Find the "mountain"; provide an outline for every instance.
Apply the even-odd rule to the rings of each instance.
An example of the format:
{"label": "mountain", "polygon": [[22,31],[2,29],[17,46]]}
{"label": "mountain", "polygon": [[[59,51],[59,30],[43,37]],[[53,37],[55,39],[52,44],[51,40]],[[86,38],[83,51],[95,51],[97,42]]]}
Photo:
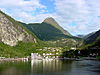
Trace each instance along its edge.
{"label": "mountain", "polygon": [[75,37],[84,38],[85,35],[78,35]]}
{"label": "mountain", "polygon": [[75,37],[77,37],[81,38],[85,40],[86,39],[90,36],[96,33],[94,32],[92,32],[86,35],[82,35],[80,34]]}
{"label": "mountain", "polygon": [[68,35],[70,36],[71,34],[67,31],[62,28],[54,19],[55,18],[49,17],[47,18],[42,22],[48,24],[49,24],[60,30],[63,34]]}
{"label": "mountain", "polygon": [[87,52],[92,52],[92,51],[96,53],[98,52],[100,55],[100,30],[97,31],[92,33],[91,33],[87,35],[88,37],[84,39],[84,44],[81,49],[84,50],[91,50]]}
{"label": "mountain", "polygon": [[57,40],[63,38],[71,38],[72,36],[68,33],[70,32],[68,32],[61,27],[53,18],[49,17],[50,18],[46,18],[42,23],[32,23],[28,24],[22,23],[20,23],[24,25],[23,26],[27,27],[30,31],[34,33],[38,38],[44,41],[55,40]]}
{"label": "mountain", "polygon": [[[100,56],[100,30],[99,30],[93,34],[83,41],[86,43],[82,46],[81,45],[81,50],[83,50],[82,55],[89,56],[90,54],[96,54],[97,57]],[[91,55],[93,56],[95,55]]]}
{"label": "mountain", "polygon": [[83,37],[84,40],[88,38],[92,35],[96,33],[94,32],[92,32],[88,34]]}
{"label": "mountain", "polygon": [[76,47],[76,45],[80,46],[81,44],[78,42],[82,41],[78,39],[78,38],[71,35],[65,30],[61,27],[60,26],[53,18],[47,18],[41,23],[32,23],[28,24],[20,22],[17,21],[12,18],[1,11],[0,12],[0,57],[24,57],[28,56],[32,53],[40,52],[40,53],[44,51],[39,51],[36,49],[42,49],[44,47],[52,47],[52,49],[55,47],[61,47],[61,51],[65,46],[68,49],[72,47]]}
{"label": "mountain", "polygon": [[100,35],[100,30],[97,31],[89,34],[88,34],[84,40],[85,44],[90,44],[96,41],[98,37],[99,39]]}
{"label": "mountain", "polygon": [[21,41],[24,42],[29,42],[36,43],[36,38],[34,34],[29,31],[22,25],[12,18],[1,11],[0,12],[0,42],[1,42],[8,45],[13,46],[17,45],[17,43]]}

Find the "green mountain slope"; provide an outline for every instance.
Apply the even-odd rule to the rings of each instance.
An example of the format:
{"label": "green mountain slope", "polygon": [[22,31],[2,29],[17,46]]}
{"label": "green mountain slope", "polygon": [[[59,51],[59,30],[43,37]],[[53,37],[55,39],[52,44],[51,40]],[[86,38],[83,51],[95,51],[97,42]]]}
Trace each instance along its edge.
{"label": "green mountain slope", "polygon": [[100,30],[97,31],[97,32],[89,34],[91,35],[89,36],[87,38],[86,37],[84,41],[85,43],[86,44],[90,44],[96,41],[97,38],[100,37]]}
{"label": "green mountain slope", "polygon": [[25,27],[20,23],[9,16],[1,11],[0,12],[0,57],[23,57],[28,56],[31,54],[29,53],[35,52],[37,46],[38,47],[39,47],[38,43],[39,41],[35,34],[31,32]]}
{"label": "green mountain slope", "polygon": [[[48,18],[46,19],[41,23],[31,23],[29,24],[21,23],[26,27],[32,32],[40,39],[46,41],[53,40],[57,40],[63,38],[72,38],[74,37],[70,35],[69,32],[65,31],[62,27],[60,27],[56,21],[52,18]],[[50,20],[50,21],[49,22],[49,20]]]}
{"label": "green mountain slope", "polygon": [[[42,51],[37,51],[37,49],[40,49],[44,47],[61,47],[61,49],[66,46],[69,48],[73,47],[77,47],[76,46],[77,41],[74,39],[79,39],[76,37],[71,36],[67,31],[66,31],[61,27],[59,26],[55,20],[50,18],[48,20],[47,18],[44,22],[40,23],[33,23],[27,24],[19,22],[15,20],[1,11],[0,12],[0,57],[23,57],[28,56],[33,52],[44,52]],[[50,23],[48,22],[46,22],[50,19]]]}
{"label": "green mountain slope", "polygon": [[60,30],[63,34],[71,36],[71,34],[67,31],[62,28],[56,21],[56,20],[51,17],[46,18],[43,22],[43,23],[49,24]]}
{"label": "green mountain slope", "polygon": [[82,50],[93,50],[95,53],[95,51],[100,52],[100,30],[98,30],[98,31],[94,33],[88,37],[84,40],[84,45],[82,46]]}

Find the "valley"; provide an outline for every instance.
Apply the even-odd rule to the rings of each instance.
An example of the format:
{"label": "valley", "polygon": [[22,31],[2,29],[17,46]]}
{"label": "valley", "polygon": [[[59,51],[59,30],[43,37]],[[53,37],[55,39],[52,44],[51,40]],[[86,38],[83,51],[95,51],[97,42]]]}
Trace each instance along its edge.
{"label": "valley", "polygon": [[[81,38],[76,36],[71,35],[68,31],[65,30],[51,17],[46,18],[42,23],[30,23],[28,24],[21,22],[15,20],[1,11],[0,12],[0,55],[1,53],[0,57],[14,58],[15,57],[25,57],[30,56],[31,53],[38,53],[43,55],[43,53],[50,53],[54,55],[55,52],[57,53],[58,57],[68,57],[68,54],[71,57],[77,57],[78,51],[82,52],[81,55],[82,56],[87,56],[92,53],[92,54],[95,53],[97,54],[97,52],[99,57],[100,53],[100,30],[96,31],[98,32],[92,33],[92,34],[88,36],[82,37]],[[87,54],[84,54],[84,52],[87,52]],[[54,48],[55,51],[53,51]],[[56,50],[57,48],[57,52]],[[78,56],[80,56],[79,54]],[[70,52],[71,51],[73,52]]]}

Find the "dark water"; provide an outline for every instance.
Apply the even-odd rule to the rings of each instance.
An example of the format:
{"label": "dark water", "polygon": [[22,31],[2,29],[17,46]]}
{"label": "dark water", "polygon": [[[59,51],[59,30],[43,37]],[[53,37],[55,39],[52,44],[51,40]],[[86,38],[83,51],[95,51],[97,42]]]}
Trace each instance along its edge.
{"label": "dark water", "polygon": [[100,61],[89,60],[77,61],[61,60],[34,60],[36,61],[24,62],[0,62],[0,75],[100,75]]}

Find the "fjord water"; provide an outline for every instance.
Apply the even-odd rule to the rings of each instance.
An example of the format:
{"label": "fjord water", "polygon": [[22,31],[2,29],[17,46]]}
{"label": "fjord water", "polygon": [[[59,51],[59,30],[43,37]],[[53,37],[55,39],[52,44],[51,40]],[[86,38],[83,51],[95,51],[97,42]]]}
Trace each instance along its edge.
{"label": "fjord water", "polygon": [[17,62],[19,61],[15,62],[0,62],[0,75],[100,75],[100,61],[88,60],[77,61],[65,60],[32,60],[34,61],[22,62]]}

